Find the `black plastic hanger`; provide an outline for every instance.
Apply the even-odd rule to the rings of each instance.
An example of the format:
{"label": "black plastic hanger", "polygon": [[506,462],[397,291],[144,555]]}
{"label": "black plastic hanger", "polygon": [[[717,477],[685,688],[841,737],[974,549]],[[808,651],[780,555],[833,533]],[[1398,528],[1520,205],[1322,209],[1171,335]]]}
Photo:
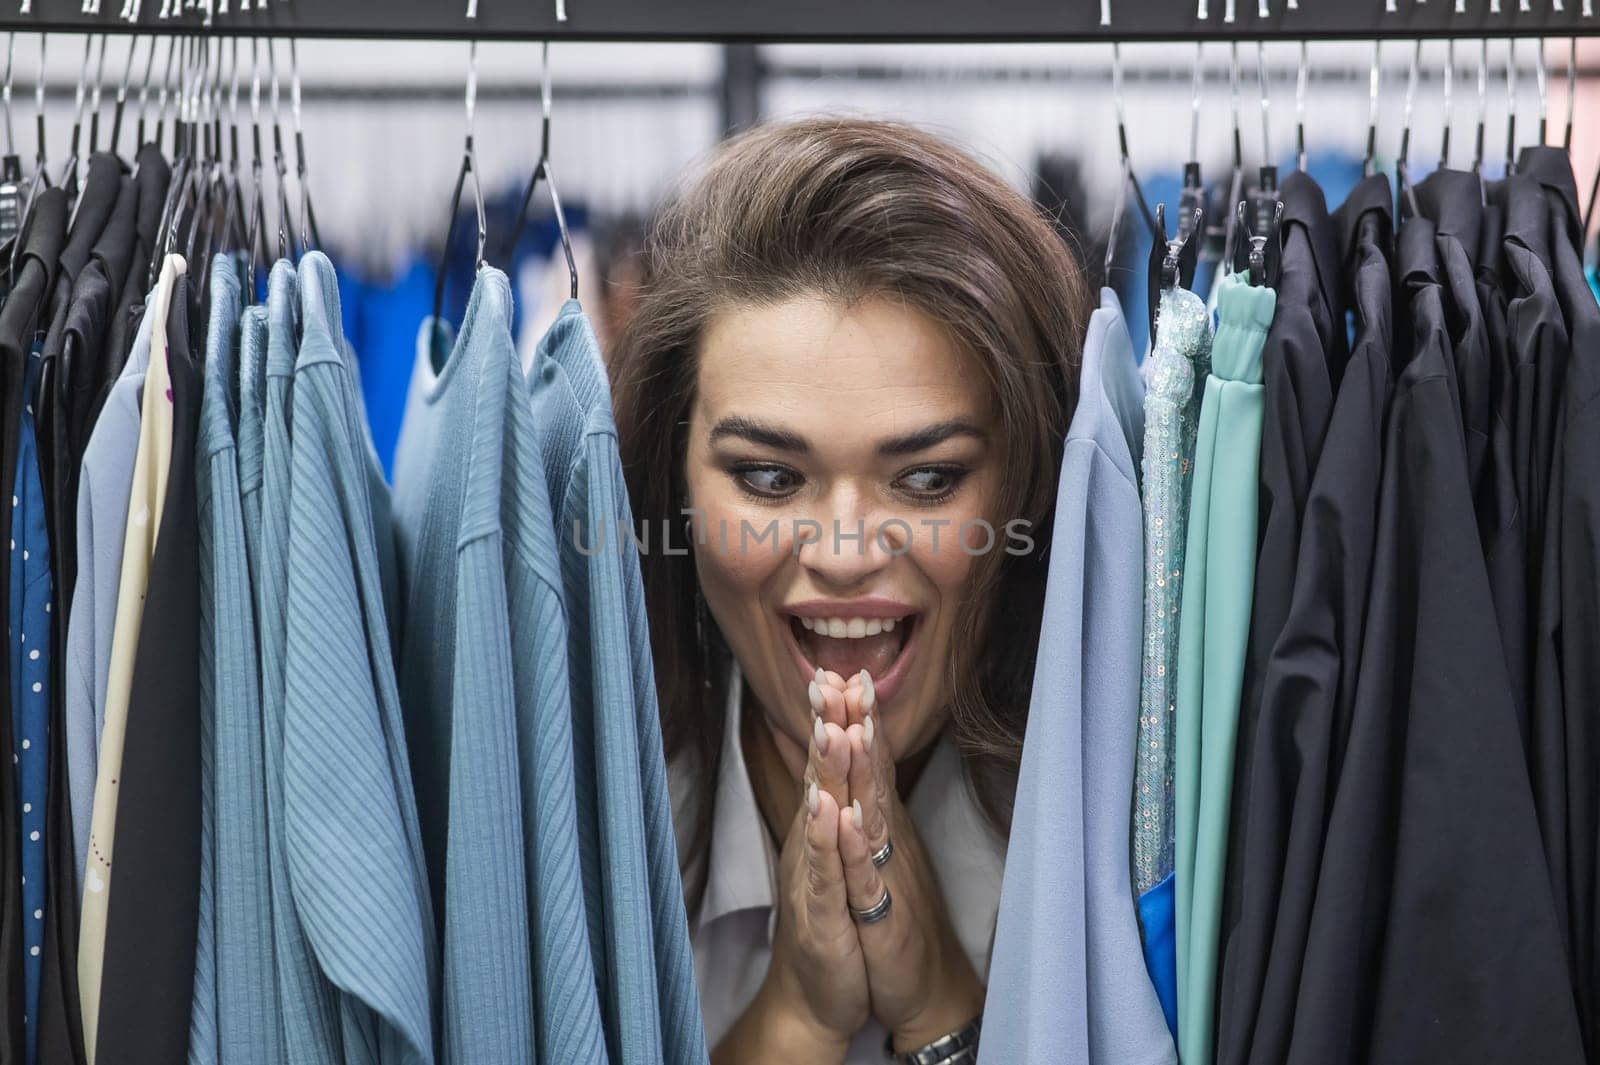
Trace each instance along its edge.
{"label": "black plastic hanger", "polygon": [[[1249,216],[1249,204],[1242,199],[1237,206],[1237,226],[1244,239],[1239,243],[1234,260],[1234,271],[1247,273],[1250,285],[1276,288],[1282,251],[1277,242],[1265,233],[1257,234],[1250,231]],[[1271,220],[1272,233],[1276,234],[1281,221],[1283,206],[1279,201],[1274,208]]]}
{"label": "black plastic hanger", "polygon": [[1193,236],[1202,230],[1203,208],[1195,206],[1188,217],[1181,216],[1185,208],[1180,207],[1180,218],[1176,236],[1168,239],[1166,231],[1165,203],[1157,203],[1155,218],[1160,237],[1152,243],[1148,275],[1148,297],[1149,335],[1153,344],[1158,329],[1160,300],[1163,294],[1179,287],[1187,288],[1193,275],[1198,254],[1200,241]]}
{"label": "black plastic hanger", "polygon": [[505,247],[503,258],[509,265],[526,224],[528,209],[541,179],[548,189],[569,273],[571,299],[577,300],[579,280],[568,227],[551,171],[550,148],[552,98],[548,40],[541,46],[541,98],[542,108],[540,152],[522,199],[516,223]]}
{"label": "black plastic hanger", "polygon": [[465,99],[467,123],[461,168],[458,173],[451,201],[449,219],[436,276],[433,309],[433,316],[436,320],[442,316],[442,304],[451,242],[455,229],[457,213],[466,181],[471,179],[478,230],[476,268],[481,269],[484,264],[487,235],[485,207],[476,167],[473,135],[477,87],[476,40],[470,43]]}

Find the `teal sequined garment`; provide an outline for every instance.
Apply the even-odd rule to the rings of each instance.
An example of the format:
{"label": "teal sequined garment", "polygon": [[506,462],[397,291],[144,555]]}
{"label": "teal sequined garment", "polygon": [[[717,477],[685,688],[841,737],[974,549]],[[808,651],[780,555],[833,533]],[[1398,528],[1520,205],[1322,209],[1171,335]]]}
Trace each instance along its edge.
{"label": "teal sequined garment", "polygon": [[1210,365],[1211,319],[1204,301],[1189,291],[1175,288],[1162,294],[1145,402],[1145,431],[1142,464],[1144,541],[1144,616],[1140,710],[1134,795],[1133,862],[1135,892],[1142,895],[1166,877],[1174,867],[1173,748],[1178,639],[1189,488],[1192,476],[1200,397]]}

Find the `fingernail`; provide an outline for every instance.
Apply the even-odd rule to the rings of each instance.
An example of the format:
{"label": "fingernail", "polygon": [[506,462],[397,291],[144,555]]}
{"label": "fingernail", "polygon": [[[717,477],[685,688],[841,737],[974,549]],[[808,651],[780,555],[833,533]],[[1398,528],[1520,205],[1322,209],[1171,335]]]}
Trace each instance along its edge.
{"label": "fingernail", "polygon": [[814,738],[819,754],[826,755],[828,743],[828,738],[825,726],[821,718],[819,717],[814,720]]}
{"label": "fingernail", "polygon": [[858,830],[862,829],[863,825],[863,819],[862,808],[859,800],[852,801],[852,812],[855,825]]}
{"label": "fingernail", "polygon": [[863,680],[861,703],[864,711],[870,713],[875,707],[876,698],[874,686],[870,675],[866,670],[862,670],[861,675]]}
{"label": "fingernail", "polygon": [[805,800],[809,815],[814,817],[818,812],[820,803],[818,784],[813,781],[808,786],[806,793]]}
{"label": "fingernail", "polygon": [[818,681],[814,680],[808,685],[808,697],[814,714],[820,714],[824,706],[824,698],[820,687]]}
{"label": "fingernail", "polygon": [[871,751],[875,735],[875,728],[873,716],[866,716],[863,727],[863,745],[865,750],[869,752]]}

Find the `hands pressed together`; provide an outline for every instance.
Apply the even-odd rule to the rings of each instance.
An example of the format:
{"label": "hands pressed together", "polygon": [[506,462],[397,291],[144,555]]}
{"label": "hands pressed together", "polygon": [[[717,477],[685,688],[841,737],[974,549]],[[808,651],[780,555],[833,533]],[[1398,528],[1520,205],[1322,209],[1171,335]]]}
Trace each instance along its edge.
{"label": "hands pressed together", "polygon": [[808,693],[815,717],[800,806],[781,848],[777,921],[770,968],[755,1001],[718,1048],[717,1061],[841,1062],[853,1037],[873,1015],[891,1034],[897,1052],[919,1047],[964,1026],[983,1010],[983,988],[953,930],[932,867],[896,791],[894,753],[878,725],[876,700],[870,676],[864,671],[848,679],[819,669]]}

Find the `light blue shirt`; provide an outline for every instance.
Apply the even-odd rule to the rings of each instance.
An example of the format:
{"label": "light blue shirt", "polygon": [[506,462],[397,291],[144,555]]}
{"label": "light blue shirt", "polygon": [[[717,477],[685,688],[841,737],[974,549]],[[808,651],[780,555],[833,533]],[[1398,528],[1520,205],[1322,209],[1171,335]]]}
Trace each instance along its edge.
{"label": "light blue shirt", "polygon": [[341,333],[336,276],[325,255],[311,251],[298,266],[302,336],[293,372],[290,519],[288,526],[283,757],[288,870],[294,905],[318,963],[339,994],[345,1065],[430,1065],[435,1060],[433,1018],[438,979],[436,941],[391,646],[379,541],[392,539],[386,498],[375,506],[372,472],[375,463],[357,393],[357,378]]}
{"label": "light blue shirt", "polygon": [[98,766],[98,744],[104,720],[106,692],[125,531],[141,417],[141,396],[150,348],[150,318],[142,319],[129,356],[94,425],[82,459],[76,521],[78,565],[66,639],[64,685],[64,723],[77,884],[75,896],[81,896],[86,871],[88,842]]}
{"label": "light blue shirt", "polygon": [[[338,1006],[334,989],[317,964],[291,892],[285,790],[285,693],[290,524],[292,488],[290,412],[299,333],[300,305],[296,272],[289,262],[281,260],[273,266],[268,279],[266,357],[254,363],[250,343],[242,345],[241,468],[244,472],[246,532],[249,537],[253,511],[259,511],[259,535],[251,546],[262,692],[263,762],[267,785],[268,839],[266,871],[269,878],[275,960],[282,1010],[280,1021],[288,1061],[310,1065],[342,1065],[343,1055]],[[253,491],[255,456],[259,455],[260,489]],[[260,410],[259,452],[252,423]]]}
{"label": "light blue shirt", "polygon": [[579,838],[591,948],[602,995],[608,1050],[613,1061],[703,1065],[708,1057],[694,974],[671,816],[638,559],[627,532],[633,528],[618,452],[605,369],[589,322],[574,299],[567,302],[536,350],[530,381],[550,500],[555,513],[568,620]]}
{"label": "light blue shirt", "polygon": [[[265,773],[261,725],[261,683],[235,431],[240,392],[242,287],[236,258],[217,255],[211,267],[211,305],[196,466],[200,574],[202,769],[208,768],[213,907],[215,1039],[217,1059],[229,1065],[273,1065],[283,1059],[280,1007],[273,953],[271,896],[263,858],[268,849]],[[250,367],[257,365],[265,339],[264,320],[258,315],[245,327],[252,331]],[[207,997],[196,972],[196,1016]],[[190,1040],[193,1060],[202,1033],[198,1022]],[[202,943],[209,932],[202,918]]]}
{"label": "light blue shirt", "polygon": [[443,1047],[449,1062],[593,1063],[607,1060],[572,827],[576,813],[565,621],[558,551],[527,387],[511,330],[513,297],[505,274],[487,268],[479,274],[454,350],[448,325],[431,319],[423,324],[396,461],[395,520],[406,609],[401,661],[402,695],[417,765],[425,836],[444,852],[430,855],[435,897],[442,903],[444,944]]}
{"label": "light blue shirt", "polygon": [[1079,401],[1064,446],[1044,614],[990,971],[979,1062],[1001,1065],[1050,1061],[1102,1065],[1177,1065],[1175,1049],[1144,963],[1130,869],[1130,811],[1139,707],[1142,630],[1142,517],[1137,472],[1143,429],[1143,390],[1120,306],[1109,288],[1089,323],[1083,354]]}

